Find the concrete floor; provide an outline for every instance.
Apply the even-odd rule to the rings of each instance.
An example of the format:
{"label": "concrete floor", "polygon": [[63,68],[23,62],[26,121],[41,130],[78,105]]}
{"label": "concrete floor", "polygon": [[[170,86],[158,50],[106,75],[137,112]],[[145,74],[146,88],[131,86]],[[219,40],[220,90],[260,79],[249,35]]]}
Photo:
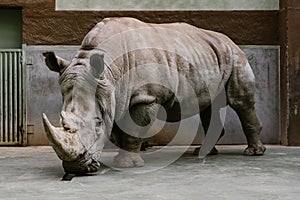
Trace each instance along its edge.
{"label": "concrete floor", "polygon": [[[64,173],[59,159],[50,147],[28,147],[22,148],[0,147],[0,200],[12,199],[52,199],[68,199],[72,200],[81,199],[102,199],[112,200],[116,199],[145,200],[149,199],[176,200],[210,199],[215,200],[233,199],[254,200],[294,200],[300,198],[300,147],[267,146],[267,151],[265,155],[260,157],[251,157],[241,156],[245,146],[219,146],[220,154],[216,156],[210,156],[203,160],[199,159],[191,154],[191,149],[172,164],[162,168],[162,162],[182,151],[183,147],[170,147],[159,156],[146,157],[146,167],[133,171],[120,171],[113,169],[103,168],[99,173],[89,176],[76,177],[69,181],[60,181]],[[115,152],[105,152],[103,156],[103,162],[109,163]],[[149,152],[157,152],[156,147]]]}

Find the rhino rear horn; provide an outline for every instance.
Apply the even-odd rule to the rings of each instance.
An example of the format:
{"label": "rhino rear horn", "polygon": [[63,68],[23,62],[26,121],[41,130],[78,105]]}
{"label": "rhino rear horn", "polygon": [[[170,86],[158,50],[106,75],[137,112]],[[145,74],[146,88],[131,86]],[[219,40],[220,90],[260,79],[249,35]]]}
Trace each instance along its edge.
{"label": "rhino rear horn", "polygon": [[70,62],[64,59],[57,56],[56,56],[54,52],[44,52],[43,55],[45,58],[46,65],[47,65],[50,70],[57,72],[61,74],[70,64]]}

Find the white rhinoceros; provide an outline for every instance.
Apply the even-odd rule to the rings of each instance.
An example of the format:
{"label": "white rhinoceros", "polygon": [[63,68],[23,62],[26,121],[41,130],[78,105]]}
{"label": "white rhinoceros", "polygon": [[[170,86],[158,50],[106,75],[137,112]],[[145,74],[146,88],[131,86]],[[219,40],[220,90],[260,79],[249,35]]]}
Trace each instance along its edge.
{"label": "white rhinoceros", "polygon": [[257,116],[254,105],[255,78],[251,68],[243,52],[226,36],[220,33],[201,29],[185,23],[157,24],[146,23],[132,18],[106,18],[99,23],[87,34],[82,43],[80,50],[72,61],[67,61],[57,56],[52,52],[44,53],[46,63],[50,70],[58,72],[60,76],[59,82],[63,98],[63,105],[61,113],[62,128],[53,127],[45,115],[43,115],[45,129],[51,144],[63,163],[64,170],[69,173],[80,174],[98,171],[100,165],[99,158],[104,145],[113,130],[116,143],[121,149],[115,159],[116,165],[120,167],[128,167],[143,166],[144,162],[140,155],[141,140],[139,137],[144,135],[150,126],[159,114],[163,106],[167,121],[177,121],[201,113],[202,122],[205,131],[209,128],[211,105],[224,88],[227,104],[233,108],[239,116],[248,144],[244,152],[245,155],[263,155],[265,148],[258,137],[263,126]]}

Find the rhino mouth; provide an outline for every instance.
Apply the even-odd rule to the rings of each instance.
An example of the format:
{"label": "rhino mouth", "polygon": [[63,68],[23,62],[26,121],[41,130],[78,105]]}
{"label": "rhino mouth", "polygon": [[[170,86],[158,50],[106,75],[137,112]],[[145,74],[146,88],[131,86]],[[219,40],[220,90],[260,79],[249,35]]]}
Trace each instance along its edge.
{"label": "rhino mouth", "polygon": [[80,175],[90,173],[97,172],[100,167],[100,163],[97,160],[93,159],[91,155],[85,155],[88,153],[86,153],[82,155],[79,155],[77,159],[73,161],[63,161],[62,164],[65,171],[65,172],[73,174],[77,174]]}
{"label": "rhino mouth", "polygon": [[51,124],[49,120],[45,114],[43,114],[43,122],[46,134],[51,145],[58,156],[63,162],[62,164],[65,172],[75,174],[83,174],[95,172],[100,168],[100,164],[97,160],[93,159],[93,155],[89,153],[82,143],[79,137],[78,131],[71,131],[65,128],[59,127],[55,127]]}

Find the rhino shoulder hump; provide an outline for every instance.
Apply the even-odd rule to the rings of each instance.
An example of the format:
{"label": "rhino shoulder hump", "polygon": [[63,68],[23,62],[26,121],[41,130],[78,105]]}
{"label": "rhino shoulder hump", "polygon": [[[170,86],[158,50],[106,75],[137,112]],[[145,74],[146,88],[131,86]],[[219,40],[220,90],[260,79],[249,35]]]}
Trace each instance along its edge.
{"label": "rhino shoulder hump", "polygon": [[145,23],[139,20],[133,18],[127,17],[123,17],[117,18],[119,17],[114,17],[112,18],[105,18],[101,21],[95,25],[95,27],[90,30],[87,34],[83,40],[81,45],[83,49],[92,49],[97,47],[100,43],[104,41],[108,38],[115,34],[117,34],[127,30],[133,28],[140,26]]}

